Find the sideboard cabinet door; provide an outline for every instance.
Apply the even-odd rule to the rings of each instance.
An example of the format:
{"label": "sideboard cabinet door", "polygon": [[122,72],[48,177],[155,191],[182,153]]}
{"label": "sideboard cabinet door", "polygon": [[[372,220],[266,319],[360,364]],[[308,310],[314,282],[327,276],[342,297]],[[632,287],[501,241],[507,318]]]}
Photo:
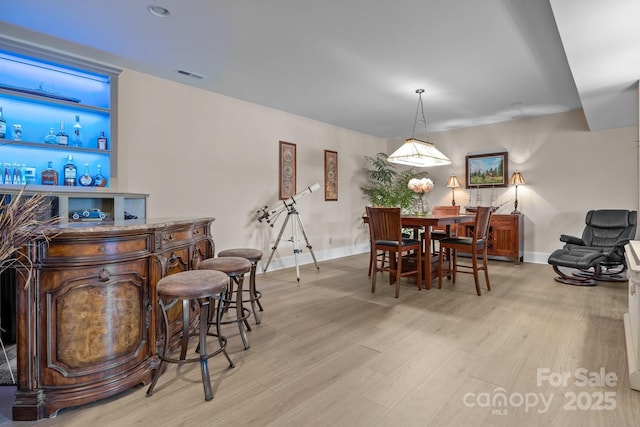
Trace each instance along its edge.
{"label": "sideboard cabinet door", "polygon": [[492,246],[488,249],[492,255],[514,258],[517,264],[522,261],[522,252],[521,245],[522,229],[521,225],[522,219],[522,215],[493,215],[491,221],[491,236],[490,241]]}
{"label": "sideboard cabinet door", "polygon": [[149,356],[149,340],[147,334],[148,311],[147,260],[84,269],[52,271],[41,280],[40,323],[42,332],[38,337],[42,351],[43,362],[40,368],[40,386],[62,387],[70,383],[76,388],[78,384],[109,381],[114,374],[133,369]]}

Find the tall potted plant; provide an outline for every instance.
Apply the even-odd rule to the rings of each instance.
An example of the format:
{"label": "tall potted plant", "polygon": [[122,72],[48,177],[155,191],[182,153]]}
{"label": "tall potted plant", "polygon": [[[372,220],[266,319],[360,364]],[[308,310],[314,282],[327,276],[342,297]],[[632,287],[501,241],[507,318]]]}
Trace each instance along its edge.
{"label": "tall potted plant", "polygon": [[368,163],[368,167],[366,170],[369,180],[364,184],[360,186],[361,191],[369,204],[373,206],[394,207],[400,207],[403,212],[410,212],[415,194],[407,185],[411,179],[424,176],[424,173],[419,172],[414,168],[398,171],[393,164],[387,161],[388,155],[385,153],[378,153],[374,156],[364,156]]}

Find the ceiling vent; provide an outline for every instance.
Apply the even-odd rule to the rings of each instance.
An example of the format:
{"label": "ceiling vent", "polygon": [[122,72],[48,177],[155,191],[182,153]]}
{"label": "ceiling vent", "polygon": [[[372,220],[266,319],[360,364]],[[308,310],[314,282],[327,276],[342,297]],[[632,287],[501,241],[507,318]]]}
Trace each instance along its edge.
{"label": "ceiling vent", "polygon": [[204,77],[205,76],[201,75],[195,73],[180,69],[178,69],[178,73],[183,75],[198,79],[203,79]]}

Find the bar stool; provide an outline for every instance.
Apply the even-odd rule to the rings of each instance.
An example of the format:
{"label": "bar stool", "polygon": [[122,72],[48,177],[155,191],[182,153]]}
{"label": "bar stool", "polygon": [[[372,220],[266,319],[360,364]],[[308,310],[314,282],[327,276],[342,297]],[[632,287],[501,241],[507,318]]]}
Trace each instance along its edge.
{"label": "bar stool", "polygon": [[[220,319],[222,312],[222,302],[229,280],[226,274],[218,271],[204,270],[192,270],[173,274],[160,279],[157,283],[156,290],[164,325],[164,349],[162,354],[158,354],[160,362],[146,395],[150,397],[161,374],[165,363],[176,363],[181,364],[195,362],[200,362],[202,379],[206,401],[212,400],[213,396],[208,367],[208,359],[223,352],[229,362],[229,368],[235,367],[226,351],[227,339],[221,335],[219,325],[216,329],[216,334],[209,333],[210,304],[218,299],[218,305],[215,318]],[[199,342],[198,347],[199,357],[186,359],[182,353],[179,359],[171,358],[169,349],[170,335],[170,328],[167,313],[178,301],[198,301],[200,309],[199,324],[198,328]],[[206,339],[207,335],[216,336],[220,347],[208,354]],[[183,335],[182,339],[183,343],[187,340],[188,336]],[[164,302],[169,299],[169,303]]]}
{"label": "bar stool", "polygon": [[249,288],[243,291],[249,293],[249,298],[242,299],[245,302],[250,302],[256,324],[260,324],[261,321],[258,315],[258,311],[264,311],[260,301],[262,294],[261,292],[256,290],[256,285],[255,281],[257,264],[262,258],[263,254],[260,250],[249,248],[233,248],[235,249],[230,249],[219,252],[218,257],[240,257],[248,259],[251,263],[250,279]]}
{"label": "bar stool", "polygon": [[[215,323],[211,321],[208,323],[224,324],[237,323],[245,351],[250,347],[246,336],[245,329],[251,332],[251,328],[247,320],[251,313],[243,307],[243,285],[245,273],[251,271],[251,262],[245,258],[237,257],[226,257],[222,258],[209,258],[199,263],[198,270],[213,270],[223,272],[229,277],[228,282],[228,289],[223,302],[224,312],[229,308],[236,307],[236,319],[224,321],[217,319]],[[233,301],[234,287],[234,282],[237,286],[235,302]]]}

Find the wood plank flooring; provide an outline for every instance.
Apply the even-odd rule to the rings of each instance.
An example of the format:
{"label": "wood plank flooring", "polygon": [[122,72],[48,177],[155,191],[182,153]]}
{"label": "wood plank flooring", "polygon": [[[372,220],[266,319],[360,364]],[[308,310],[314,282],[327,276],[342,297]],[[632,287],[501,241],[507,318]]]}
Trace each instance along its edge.
{"label": "wood plank flooring", "polygon": [[[180,426],[185,425],[268,426],[640,426],[640,393],[629,388],[623,321],[627,306],[626,283],[601,283],[596,287],[576,287],[555,283],[550,265],[489,261],[492,290],[476,297],[472,275],[460,275],[455,286],[446,281],[442,289],[418,290],[412,281],[403,279],[399,300],[394,298],[386,276],[379,277],[376,293],[371,294],[367,254],[319,263],[319,272],[313,265],[301,266],[301,282],[297,284],[294,268],[257,275],[258,287],[263,293],[262,323],[248,333],[251,349],[244,351],[235,325],[224,326],[235,368],[229,370],[222,356],[209,360],[215,399],[205,403],[198,365],[167,369],[151,398],[145,397],[146,387],[140,387],[96,404],[60,411],[57,417],[34,423],[11,423],[9,402],[2,402],[4,421],[0,426],[14,425],[61,426]],[[601,368],[617,376],[616,386],[583,385],[576,373],[600,372]],[[554,376],[570,375],[565,385],[538,379],[538,371]]]}

